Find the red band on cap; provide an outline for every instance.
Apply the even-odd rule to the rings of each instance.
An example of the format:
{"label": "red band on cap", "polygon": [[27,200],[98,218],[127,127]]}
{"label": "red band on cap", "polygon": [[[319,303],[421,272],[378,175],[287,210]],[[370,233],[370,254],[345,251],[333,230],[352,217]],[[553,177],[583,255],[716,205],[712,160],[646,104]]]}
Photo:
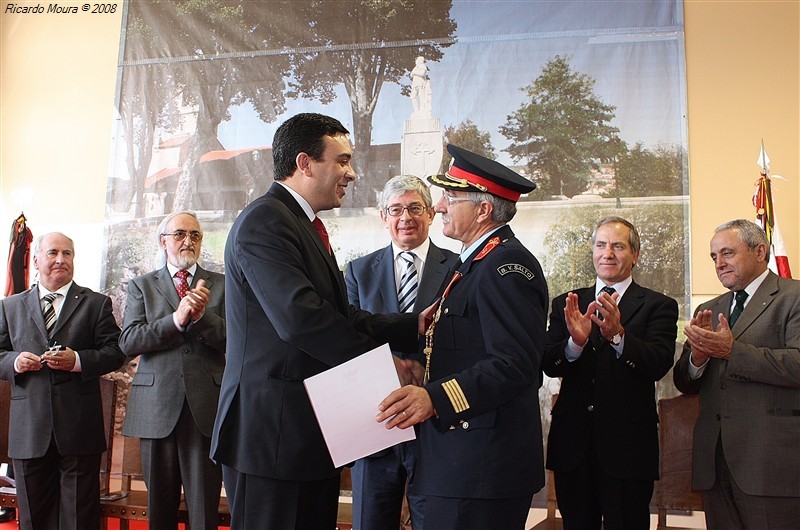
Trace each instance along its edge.
{"label": "red band on cap", "polygon": [[494,182],[452,165],[446,174],[456,179],[462,179],[480,188],[485,188],[488,192],[514,202],[519,200],[521,193],[504,187]]}

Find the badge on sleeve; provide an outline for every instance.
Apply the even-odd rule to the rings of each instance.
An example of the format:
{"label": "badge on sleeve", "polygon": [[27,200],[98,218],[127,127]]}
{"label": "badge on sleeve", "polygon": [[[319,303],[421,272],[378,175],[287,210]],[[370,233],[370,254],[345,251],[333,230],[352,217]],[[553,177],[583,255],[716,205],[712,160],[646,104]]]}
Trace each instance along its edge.
{"label": "badge on sleeve", "polygon": [[531,280],[535,278],[535,274],[526,267],[520,264],[508,263],[510,264],[505,264],[497,268],[498,273],[502,276],[511,273],[518,273],[526,277],[527,280]]}

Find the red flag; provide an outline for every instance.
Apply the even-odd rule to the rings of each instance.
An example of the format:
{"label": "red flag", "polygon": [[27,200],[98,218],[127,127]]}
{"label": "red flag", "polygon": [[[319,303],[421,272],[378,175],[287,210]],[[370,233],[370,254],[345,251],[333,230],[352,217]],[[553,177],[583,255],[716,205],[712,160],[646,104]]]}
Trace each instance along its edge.
{"label": "red flag", "polygon": [[765,230],[770,247],[770,259],[769,268],[775,273],[784,278],[792,278],[786,249],[776,220],[771,190],[771,180],[769,176],[769,159],[762,144],[761,153],[757,162],[762,168],[753,197],[753,205],[755,206],[758,223]]}
{"label": "red flag", "polygon": [[30,248],[30,244],[33,239],[31,231],[27,228],[25,215],[22,213],[12,224],[7,272],[7,280],[4,293],[5,296],[10,296],[14,294],[22,292],[28,288],[29,274]]}

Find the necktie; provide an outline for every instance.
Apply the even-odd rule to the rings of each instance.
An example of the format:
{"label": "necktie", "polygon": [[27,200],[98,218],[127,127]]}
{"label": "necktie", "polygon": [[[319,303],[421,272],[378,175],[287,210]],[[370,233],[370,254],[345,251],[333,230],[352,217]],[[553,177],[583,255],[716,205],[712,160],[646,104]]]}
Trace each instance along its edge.
{"label": "necktie", "polygon": [[744,309],[744,303],[748,297],[748,292],[742,290],[735,292],[735,299],[736,303],[730,315],[729,322],[730,327],[732,328]]}
{"label": "necktie", "polygon": [[[613,294],[617,292],[616,291],[613,287],[605,286],[600,290],[602,291],[598,294],[598,298],[599,298],[599,294],[606,293],[610,294],[609,295],[609,296],[613,296]],[[599,310],[594,313],[599,317],[601,316]]]}
{"label": "necktie", "polygon": [[418,290],[418,278],[417,269],[415,263],[415,253],[406,251],[400,253],[399,257],[404,264],[404,268],[398,289],[398,300],[400,312],[405,313],[410,312],[413,308],[415,303]]}
{"label": "necktie", "polygon": [[44,296],[42,299],[44,303],[43,308],[43,314],[48,337],[52,337],[52,332],[57,321],[56,312],[52,303],[59,295],[56,293],[51,293]]}
{"label": "necktie", "polygon": [[179,296],[181,298],[185,297],[189,290],[189,285],[187,281],[189,274],[188,270],[182,269],[177,271],[175,275],[179,280],[178,284],[176,285],[176,289]]}
{"label": "necktie", "polygon": [[331,249],[328,233],[322,221],[316,216],[312,222],[312,223],[317,231],[330,255]]}

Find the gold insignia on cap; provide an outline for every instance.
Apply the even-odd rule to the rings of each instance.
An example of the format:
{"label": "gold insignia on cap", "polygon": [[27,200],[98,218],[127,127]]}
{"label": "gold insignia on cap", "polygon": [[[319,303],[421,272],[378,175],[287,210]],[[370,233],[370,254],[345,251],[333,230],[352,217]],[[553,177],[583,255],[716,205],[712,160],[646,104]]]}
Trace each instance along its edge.
{"label": "gold insignia on cap", "polygon": [[456,413],[464,412],[470,408],[469,404],[459,384],[456,379],[452,379],[441,384],[450,401]]}
{"label": "gold insignia on cap", "polygon": [[431,175],[429,178],[432,182],[446,186],[459,187],[465,188],[470,186],[470,184],[463,180],[455,181],[449,179],[445,180],[438,178],[438,175]]}
{"label": "gold insignia on cap", "polygon": [[449,171],[445,173],[446,177],[455,183],[457,183],[463,187],[467,187],[471,186],[478,189],[484,193],[488,191],[487,187],[477,183],[471,182],[464,178],[460,178],[453,176]]}

